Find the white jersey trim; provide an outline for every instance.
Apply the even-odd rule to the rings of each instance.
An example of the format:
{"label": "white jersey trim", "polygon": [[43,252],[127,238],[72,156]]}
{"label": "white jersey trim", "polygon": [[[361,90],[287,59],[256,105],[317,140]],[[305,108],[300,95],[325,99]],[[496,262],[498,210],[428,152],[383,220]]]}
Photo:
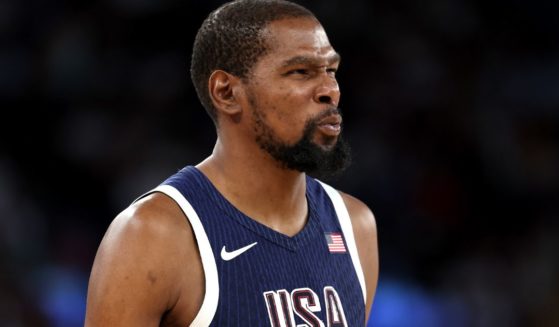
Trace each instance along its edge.
{"label": "white jersey trim", "polygon": [[206,327],[210,325],[216,313],[219,299],[219,281],[216,263],[210,243],[199,217],[194,209],[185,197],[175,188],[169,185],[160,185],[148,193],[160,192],[165,194],[174,200],[185,214],[191,225],[196,239],[200,255],[205,276],[205,294],[201,308],[195,318],[190,325],[190,327]]}
{"label": "white jersey trim", "polygon": [[319,181],[330,198],[334,207],[348,248],[362,291],[365,305],[367,301],[365,280],[354,236],[354,234],[350,216],[346,206],[340,193],[332,187],[320,181]]}

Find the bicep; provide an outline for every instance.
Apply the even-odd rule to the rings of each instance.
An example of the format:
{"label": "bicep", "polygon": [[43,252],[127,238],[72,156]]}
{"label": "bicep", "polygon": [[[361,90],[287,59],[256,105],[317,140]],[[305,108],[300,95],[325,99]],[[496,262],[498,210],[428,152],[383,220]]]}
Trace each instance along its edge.
{"label": "bicep", "polygon": [[162,315],[167,308],[172,296],[169,290],[169,285],[173,278],[171,269],[166,265],[164,252],[168,251],[165,241],[161,239],[163,233],[152,226],[124,212],[111,224],[100,245],[92,269],[88,290],[86,317],[86,326],[158,326]]}

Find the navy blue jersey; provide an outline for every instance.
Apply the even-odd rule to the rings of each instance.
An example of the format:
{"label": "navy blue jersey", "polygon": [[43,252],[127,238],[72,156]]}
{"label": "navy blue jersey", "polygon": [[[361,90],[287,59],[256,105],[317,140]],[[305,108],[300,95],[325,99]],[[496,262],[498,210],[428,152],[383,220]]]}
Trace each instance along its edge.
{"label": "navy blue jersey", "polygon": [[196,167],[188,166],[169,178],[153,191],[165,193],[176,201],[187,217],[192,227],[199,248],[205,276],[205,295],[201,309],[191,326],[271,326],[275,327],[318,326],[365,326],[365,288],[363,276],[347,211],[339,193],[330,187],[311,178],[306,177],[306,195],[308,203],[308,219],[304,228],[292,238],[273,230],[242,213],[223,197],[208,179]]}

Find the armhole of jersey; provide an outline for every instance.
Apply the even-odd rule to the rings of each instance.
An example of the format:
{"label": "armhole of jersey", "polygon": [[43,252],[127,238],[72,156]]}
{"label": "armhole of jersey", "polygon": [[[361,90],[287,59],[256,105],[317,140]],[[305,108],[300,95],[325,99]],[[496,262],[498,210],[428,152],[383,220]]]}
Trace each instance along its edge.
{"label": "armhole of jersey", "polygon": [[194,209],[185,197],[175,188],[169,185],[161,185],[138,198],[137,200],[151,193],[158,192],[165,194],[175,201],[184,213],[189,221],[194,233],[198,247],[205,276],[205,295],[199,311],[195,318],[190,325],[190,327],[205,327],[210,325],[216,313],[219,299],[219,282],[216,263],[210,243],[199,217]]}
{"label": "armhole of jersey", "polygon": [[319,181],[330,198],[332,202],[338,218],[343,234],[344,234],[347,245],[362,291],[365,305],[367,301],[366,292],[366,286],[363,272],[355,240],[350,216],[346,206],[340,193],[332,187],[320,181]]}

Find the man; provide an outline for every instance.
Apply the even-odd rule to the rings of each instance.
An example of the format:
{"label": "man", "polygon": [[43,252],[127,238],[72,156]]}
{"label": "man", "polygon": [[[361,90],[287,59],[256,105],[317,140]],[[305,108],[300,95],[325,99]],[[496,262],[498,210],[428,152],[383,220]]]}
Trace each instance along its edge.
{"label": "man", "polygon": [[186,167],[122,212],[110,226],[99,248],[90,278],[86,318],[86,326],[356,326],[366,323],[376,288],[378,269],[376,230],[373,214],[362,202],[346,194],[342,194],[306,175],[323,176],[337,172],[347,166],[348,150],[340,136],[342,119],[337,108],[340,93],[335,76],[340,58],[331,46],[324,30],[312,13],[296,4],[277,0],[241,0],[225,4],[209,15],[198,32],[193,49],[191,73],[199,98],[216,125],[217,141],[212,154],[196,167]]}

